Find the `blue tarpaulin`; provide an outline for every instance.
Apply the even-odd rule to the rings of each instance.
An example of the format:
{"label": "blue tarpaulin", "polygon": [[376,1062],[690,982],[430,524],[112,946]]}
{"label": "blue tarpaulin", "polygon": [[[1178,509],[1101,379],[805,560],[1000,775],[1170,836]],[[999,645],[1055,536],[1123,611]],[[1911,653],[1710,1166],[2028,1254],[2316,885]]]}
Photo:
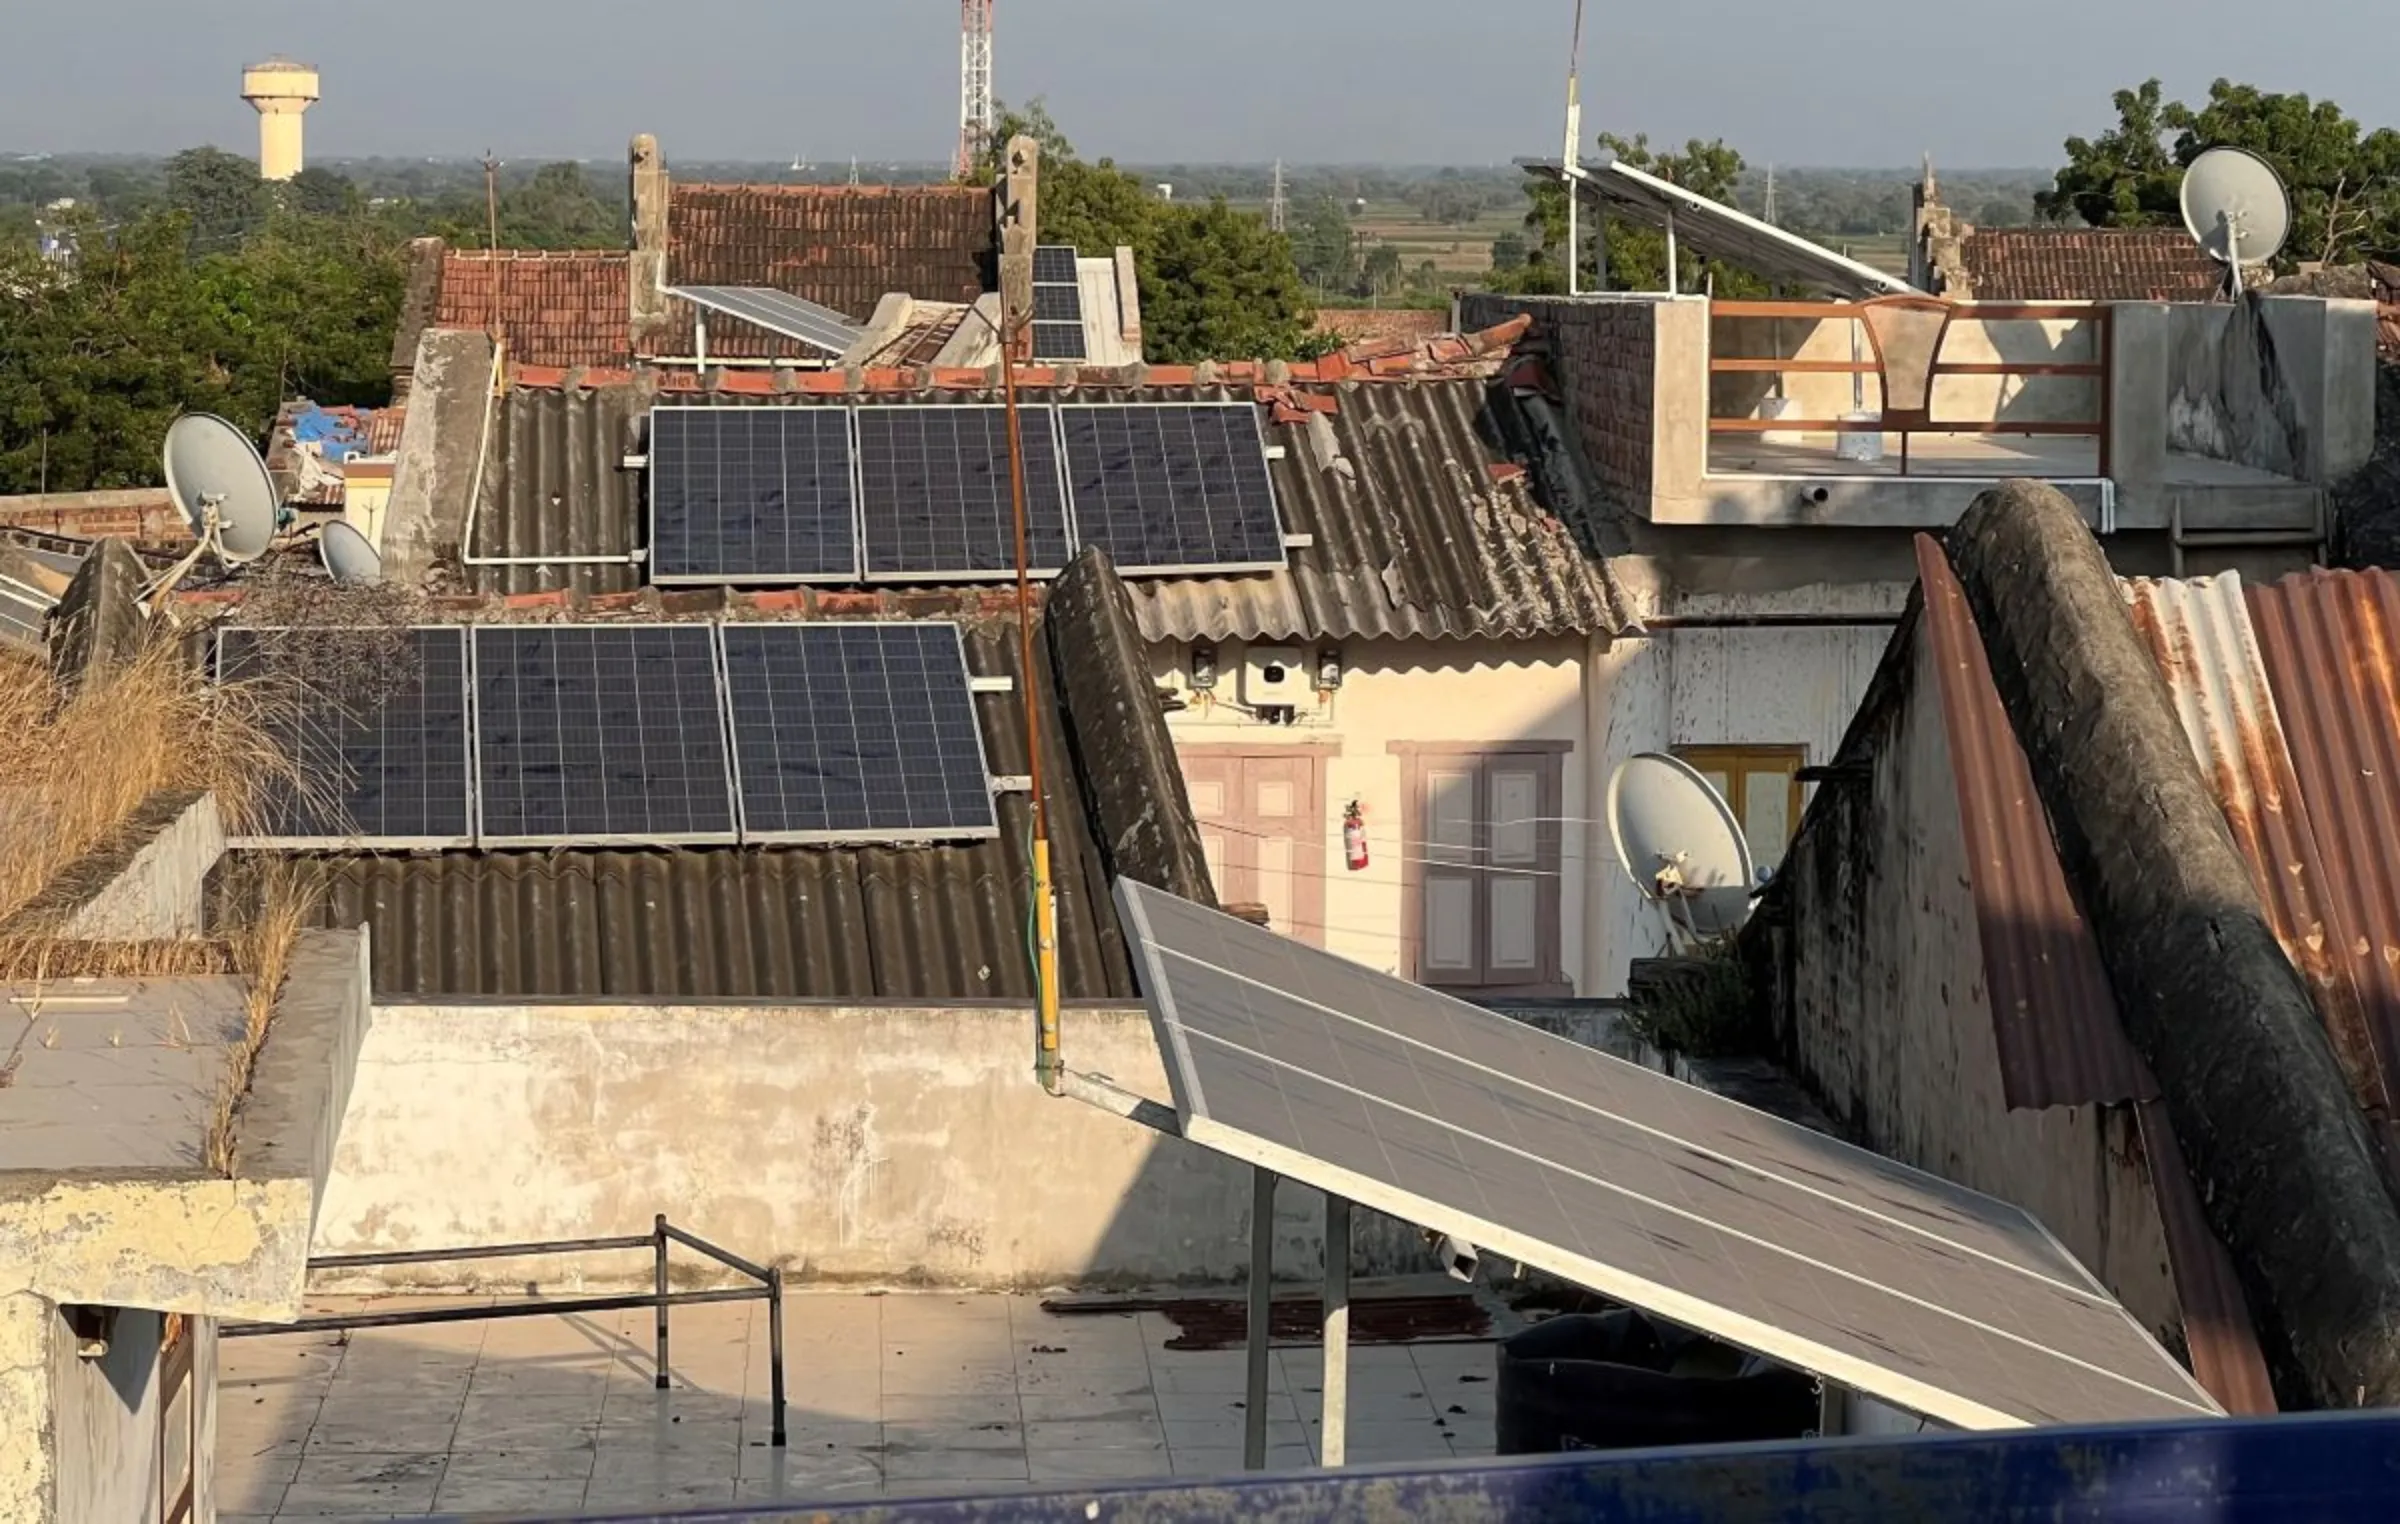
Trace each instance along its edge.
{"label": "blue tarpaulin", "polygon": [[[1465,1524],[1861,1524],[1940,1519],[1945,1524],[2173,1520],[2201,1524],[2278,1524],[2385,1519],[2400,1515],[2400,1411],[1685,1449],[1249,1477],[1206,1483],[1182,1480],[957,1498],[718,1509],[680,1514],[611,1514],[597,1485],[584,1513],[526,1518],[695,1520],[742,1524],[804,1517],[833,1524],[1111,1524],[1362,1524],[1419,1519]],[[794,1492],[805,1497],[806,1458],[793,1453]]]}

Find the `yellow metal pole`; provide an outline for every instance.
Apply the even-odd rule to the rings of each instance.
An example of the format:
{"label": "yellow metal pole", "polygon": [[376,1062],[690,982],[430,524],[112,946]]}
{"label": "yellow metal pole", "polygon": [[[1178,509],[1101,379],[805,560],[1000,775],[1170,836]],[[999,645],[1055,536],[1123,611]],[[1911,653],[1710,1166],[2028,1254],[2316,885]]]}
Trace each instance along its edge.
{"label": "yellow metal pole", "polygon": [[1041,753],[1041,690],[1035,658],[1024,460],[1018,426],[1019,418],[1013,352],[1022,318],[1008,312],[1004,281],[1001,294],[1000,355],[1014,519],[1018,631],[1030,783],[1033,798],[1032,889],[1035,924],[1035,964],[1037,1011],[1037,1077],[1054,1096],[1062,1091],[1063,1062],[1060,1053],[1058,951],[1055,896],[1051,878],[1050,834]]}

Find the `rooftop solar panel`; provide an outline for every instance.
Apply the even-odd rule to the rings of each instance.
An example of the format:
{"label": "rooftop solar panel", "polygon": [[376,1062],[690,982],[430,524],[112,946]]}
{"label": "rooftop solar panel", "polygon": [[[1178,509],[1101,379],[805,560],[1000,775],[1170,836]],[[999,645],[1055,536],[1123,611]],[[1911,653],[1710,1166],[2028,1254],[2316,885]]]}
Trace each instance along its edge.
{"label": "rooftop solar panel", "polygon": [[220,681],[258,683],[265,727],[291,766],[266,780],[260,815],[244,841],[249,844],[351,842],[396,847],[437,847],[470,844],[473,833],[465,631],[454,626],[400,631],[232,629],[219,632],[216,667]]}
{"label": "rooftop solar panel", "polygon": [[728,624],[722,634],[745,841],[929,840],[984,838],[998,834],[988,770],[958,627],[943,622]]}
{"label": "rooftop solar panel", "polygon": [[1035,322],[1032,326],[1033,335],[1032,358],[1037,361],[1084,361],[1089,357],[1085,333],[1081,323]]}
{"label": "rooftop solar panel", "polygon": [[836,310],[781,291],[768,288],[698,286],[671,288],[668,293],[839,356],[864,337],[864,331]]}
{"label": "rooftop solar panel", "polygon": [[485,845],[539,844],[553,841],[730,842],[736,826],[712,628],[696,625],[478,627],[473,647],[481,837]]}
{"label": "rooftop solar panel", "polygon": [[1033,321],[1068,323],[1080,326],[1083,315],[1080,286],[1075,284],[1062,285],[1036,285],[1033,289]]}
{"label": "rooftop solar panel", "polygon": [[652,410],[648,468],[651,515],[651,579],[658,583],[856,581],[859,553],[848,409],[804,407],[663,407]]}
{"label": "rooftop solar panel", "polygon": [[[856,424],[866,581],[991,579],[1014,574],[1015,535],[1004,408],[996,406],[898,405],[857,408]],[[1047,576],[1062,568],[1072,552],[1051,407],[1043,406],[1019,409],[1019,429],[1026,484],[1029,559],[1033,570]]]}
{"label": "rooftop solar panel", "polygon": [[1036,247],[1034,258],[1033,281],[1042,285],[1073,284],[1078,278],[1077,262],[1079,253],[1074,246],[1056,245],[1045,245]]}
{"label": "rooftop solar panel", "polygon": [[1079,543],[1102,546],[1126,575],[1281,569],[1285,563],[1283,530],[1254,407],[1246,403],[1183,405],[1070,405],[1059,408],[1065,463]]}
{"label": "rooftop solar panel", "polygon": [[2215,1416],[2217,1405],[2034,1219],[2017,1208],[1657,1074],[1133,882],[1117,882],[1119,905],[1163,1054],[1183,1135],[1192,1142],[1569,1279],[1611,1297],[1943,1422],[1970,1428]]}

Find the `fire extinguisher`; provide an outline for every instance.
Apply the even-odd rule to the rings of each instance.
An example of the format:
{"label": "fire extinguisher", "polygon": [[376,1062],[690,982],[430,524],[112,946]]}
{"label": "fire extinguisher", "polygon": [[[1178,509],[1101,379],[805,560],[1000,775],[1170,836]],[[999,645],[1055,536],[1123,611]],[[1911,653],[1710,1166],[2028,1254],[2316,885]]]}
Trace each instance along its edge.
{"label": "fire extinguisher", "polygon": [[1369,864],[1369,849],[1361,805],[1355,798],[1347,805],[1343,820],[1342,834],[1347,866],[1351,871],[1364,870]]}

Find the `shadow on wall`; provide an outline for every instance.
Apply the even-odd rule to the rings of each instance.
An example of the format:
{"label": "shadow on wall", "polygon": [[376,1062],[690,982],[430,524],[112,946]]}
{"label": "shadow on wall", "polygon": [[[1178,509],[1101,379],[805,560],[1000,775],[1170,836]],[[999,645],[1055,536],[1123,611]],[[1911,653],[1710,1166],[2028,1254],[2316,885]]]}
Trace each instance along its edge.
{"label": "shadow on wall", "polygon": [[[1863,374],[1818,373],[1711,372],[1710,415],[1715,418],[1758,418],[1772,396],[1789,397],[1796,418],[1820,421],[1841,417],[1857,408],[1872,412],[1881,408],[1881,382],[1874,369],[1876,354],[1862,324],[1844,319],[1717,318],[1710,328],[1714,358],[1786,359],[1806,364],[1857,361],[1869,367]],[[1949,374],[1936,377],[1931,410],[1936,423],[2096,422],[2100,417],[2100,378],[2086,376]],[[1948,327],[1938,358],[1943,364],[2029,366],[2097,363],[2100,357],[2097,324],[2079,320],[1977,319],[1963,307]]]}

